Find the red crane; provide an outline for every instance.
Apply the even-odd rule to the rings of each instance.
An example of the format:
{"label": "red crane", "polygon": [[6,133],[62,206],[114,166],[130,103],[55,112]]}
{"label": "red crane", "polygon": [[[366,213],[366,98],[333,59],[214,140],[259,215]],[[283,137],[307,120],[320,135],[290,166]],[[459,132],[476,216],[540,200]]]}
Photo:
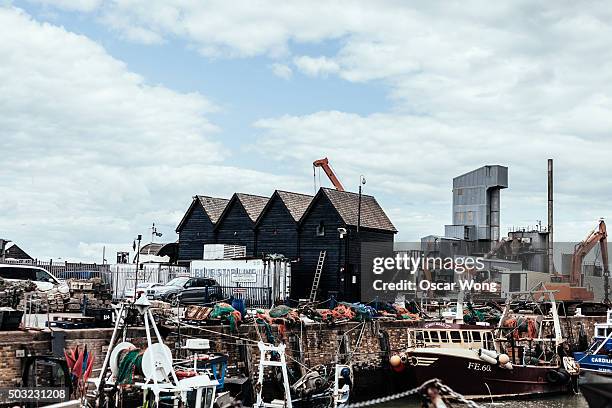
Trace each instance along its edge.
{"label": "red crane", "polygon": [[345,191],[343,186],[333,171],[329,164],[329,160],[326,156],[325,158],[313,161],[313,168],[319,167],[322,168],[334,186],[338,191]]}

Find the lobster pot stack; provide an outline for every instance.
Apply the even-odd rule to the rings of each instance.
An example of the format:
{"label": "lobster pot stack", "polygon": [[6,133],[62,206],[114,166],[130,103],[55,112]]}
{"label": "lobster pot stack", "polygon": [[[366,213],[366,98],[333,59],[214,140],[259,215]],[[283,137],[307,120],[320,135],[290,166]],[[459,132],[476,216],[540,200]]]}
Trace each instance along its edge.
{"label": "lobster pot stack", "polygon": [[77,312],[83,308],[106,308],[110,307],[112,299],[112,293],[110,285],[102,282],[101,278],[93,278],[86,280],[78,280],[74,279],[69,281],[70,293],[70,297],[65,309],[66,312]]}

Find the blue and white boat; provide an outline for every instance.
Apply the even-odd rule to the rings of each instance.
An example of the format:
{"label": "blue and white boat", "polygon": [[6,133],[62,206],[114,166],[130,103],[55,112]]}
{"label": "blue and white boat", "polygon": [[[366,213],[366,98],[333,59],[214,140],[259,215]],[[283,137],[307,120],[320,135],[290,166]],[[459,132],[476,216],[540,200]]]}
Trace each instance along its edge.
{"label": "blue and white boat", "polygon": [[604,375],[612,376],[612,309],[607,311],[607,316],[606,323],[599,323],[595,325],[593,341],[589,348],[584,352],[574,352],[574,360],[580,364],[581,371],[592,372]]}

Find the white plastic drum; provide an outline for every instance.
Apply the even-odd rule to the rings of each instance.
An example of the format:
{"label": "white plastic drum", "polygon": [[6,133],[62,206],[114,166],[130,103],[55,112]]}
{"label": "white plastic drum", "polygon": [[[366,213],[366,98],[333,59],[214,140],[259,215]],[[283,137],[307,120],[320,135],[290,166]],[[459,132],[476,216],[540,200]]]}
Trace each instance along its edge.
{"label": "white plastic drum", "polygon": [[169,376],[173,369],[172,364],[172,356],[170,348],[166,345],[162,343],[155,343],[145,351],[142,360],[142,368],[144,376],[148,380],[155,380],[158,382],[163,382],[167,381]]}

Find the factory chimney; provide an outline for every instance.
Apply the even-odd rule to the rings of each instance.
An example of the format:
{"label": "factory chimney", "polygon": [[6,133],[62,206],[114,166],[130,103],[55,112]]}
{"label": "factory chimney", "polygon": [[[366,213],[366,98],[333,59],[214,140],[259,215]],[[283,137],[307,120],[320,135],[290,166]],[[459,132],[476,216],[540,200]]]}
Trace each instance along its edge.
{"label": "factory chimney", "polygon": [[555,275],[554,269],[553,254],[553,159],[548,159],[548,271],[550,276]]}

